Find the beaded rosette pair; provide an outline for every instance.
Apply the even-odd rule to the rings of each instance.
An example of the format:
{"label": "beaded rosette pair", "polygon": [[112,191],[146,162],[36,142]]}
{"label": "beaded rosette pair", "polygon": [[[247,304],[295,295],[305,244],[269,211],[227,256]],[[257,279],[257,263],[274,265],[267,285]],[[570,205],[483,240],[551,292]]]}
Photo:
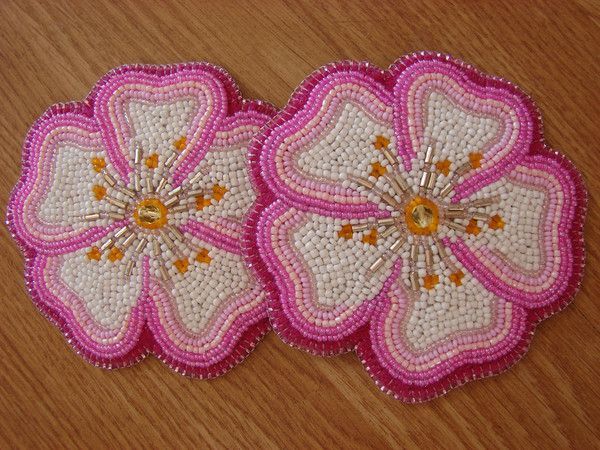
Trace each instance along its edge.
{"label": "beaded rosette pair", "polygon": [[386,71],[360,62],[339,62],[324,67],[306,78],[280,113],[264,102],[243,100],[235,83],[224,70],[208,64],[121,67],[102,78],[84,102],[53,106],[34,124],[23,146],[23,173],[8,205],[8,222],[26,257],[25,277],[34,301],[86,360],[106,368],[129,365],[152,353],[186,376],[215,377],[242,361],[271,326],[285,342],[322,356],[354,350],[379,386],[404,401],[427,400],[469,380],[502,372],[525,353],[537,323],[569,303],[580,284],[584,257],[582,232],[586,195],[580,175],[569,161],[544,143],[539,112],[529,97],[507,81],[484,75],[468,65],[440,54],[420,53],[401,58]]}

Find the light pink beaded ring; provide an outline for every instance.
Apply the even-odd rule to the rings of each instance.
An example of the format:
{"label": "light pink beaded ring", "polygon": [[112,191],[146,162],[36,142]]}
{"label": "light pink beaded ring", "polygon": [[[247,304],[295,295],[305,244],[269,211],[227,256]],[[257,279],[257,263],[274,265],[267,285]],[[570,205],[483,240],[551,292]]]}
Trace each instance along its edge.
{"label": "light pink beaded ring", "polygon": [[285,342],[322,356],[354,350],[381,389],[404,401],[425,401],[467,381],[503,372],[525,353],[537,323],[567,305],[579,287],[584,259],[582,229],[587,197],[580,175],[565,157],[545,146],[539,112],[529,97],[508,81],[485,75],[468,65],[441,54],[421,53],[402,57],[385,72],[367,63],[347,61],[328,65],[313,73],[295,92],[288,104],[251,145],[252,180],[260,195],[248,218],[255,229],[255,247],[249,246],[249,259],[269,291],[270,317],[274,329]]}
{"label": "light pink beaded ring", "polygon": [[26,257],[25,277],[32,296],[39,308],[58,325],[74,348],[91,363],[109,368],[133,364],[151,352],[180,373],[200,377],[218,376],[245,358],[269,327],[264,293],[242,258],[243,217],[256,196],[248,177],[246,153],[249,140],[274,113],[273,107],[260,101],[244,101],[234,81],[223,69],[204,63],[167,66],[123,66],[103,77],[84,102],[54,105],[32,127],[23,146],[23,173],[8,204],[8,222]]}

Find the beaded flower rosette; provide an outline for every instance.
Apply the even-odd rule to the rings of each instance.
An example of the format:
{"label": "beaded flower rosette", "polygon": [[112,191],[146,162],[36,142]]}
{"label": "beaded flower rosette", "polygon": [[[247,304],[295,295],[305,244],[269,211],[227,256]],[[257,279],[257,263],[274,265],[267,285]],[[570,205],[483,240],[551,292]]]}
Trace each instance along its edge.
{"label": "beaded flower rosette", "polygon": [[245,265],[242,252],[244,214],[255,199],[247,168],[247,146],[253,136],[275,112],[272,107],[259,101],[244,101],[233,79],[222,69],[202,62],[168,66],[125,66],[114,70],[101,79],[83,103],[59,104],[49,109],[32,127],[24,144],[22,174],[8,205],[8,222],[26,257],[25,277],[32,296],[39,308],[56,323],[79,353],[94,364],[109,368],[130,365],[151,352],[177,371],[197,377],[212,377],[222,374],[244,358],[268,329],[265,295],[253,273]]}
{"label": "beaded flower rosette", "polygon": [[331,355],[354,349],[380,388],[405,401],[425,401],[470,380],[500,373],[519,359],[526,351],[537,323],[567,305],[580,285],[584,258],[582,232],[586,195],[580,176],[570,161],[544,144],[540,114],[529,97],[508,81],[484,75],[472,67],[442,54],[422,53],[402,57],[385,72],[367,63],[347,61],[324,66],[302,83],[280,114],[266,127],[250,149],[253,180],[261,195],[249,218],[256,231],[256,248],[249,256],[269,292],[269,310],[273,328],[285,342],[320,355]]}

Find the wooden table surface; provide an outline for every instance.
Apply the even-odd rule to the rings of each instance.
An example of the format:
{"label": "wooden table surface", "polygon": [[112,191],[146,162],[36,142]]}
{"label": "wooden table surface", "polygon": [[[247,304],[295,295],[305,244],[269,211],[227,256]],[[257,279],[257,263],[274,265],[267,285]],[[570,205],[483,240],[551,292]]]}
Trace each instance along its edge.
{"label": "wooden table surface", "polygon": [[536,4],[518,1],[310,2],[284,4],[274,1],[239,2],[223,1],[181,3],[78,1],[31,2],[2,0],[0,6],[0,210],[4,217],[7,198],[20,170],[20,145],[30,124],[51,103],[83,98],[97,79],[114,66],[126,63],[168,63],[204,59],[226,67],[239,82],[245,95],[267,99],[278,106],[284,105],[293,88],[310,72],[326,62],[342,59],[367,59],[384,68],[403,53],[426,49],[446,52],[471,62],[486,72],[504,76],[530,92],[544,113],[547,141],[568,155],[584,174],[591,195],[586,226],[588,262],[582,289],[572,306],[540,326],[528,355],[504,375],[469,384],[435,401],[409,406],[379,392],[353,353],[325,360],[285,346],[271,333],[246,362],[222,378],[211,381],[190,380],[173,373],[153,357],[134,367],[111,372],[91,367],[72,352],[58,331],[39,314],[27,296],[22,277],[23,259],[4,227],[0,227],[0,295],[0,447],[253,447],[341,447],[476,446],[600,447],[600,350],[598,289],[600,285],[599,157],[600,91],[600,4],[598,0],[552,1]]}

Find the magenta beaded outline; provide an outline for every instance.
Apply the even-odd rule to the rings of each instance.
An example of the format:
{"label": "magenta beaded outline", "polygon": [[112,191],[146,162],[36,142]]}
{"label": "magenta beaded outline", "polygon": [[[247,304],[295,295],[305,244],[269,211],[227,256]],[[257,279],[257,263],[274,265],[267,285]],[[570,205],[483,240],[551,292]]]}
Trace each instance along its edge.
{"label": "magenta beaded outline", "polygon": [[[244,360],[271,328],[265,311],[262,307],[257,309],[257,314],[240,315],[233,325],[238,329],[231,337],[232,343],[226,355],[221,355],[209,364],[195,365],[192,358],[187,364],[185,358],[176,357],[159,344],[145,316],[152,302],[146,294],[142,294],[136,308],[139,313],[138,325],[128,349],[121,353],[107,357],[90,349],[74,331],[63,310],[56,308],[37,283],[35,276],[35,261],[43,253],[52,254],[51,248],[36,248],[28,242],[28,237],[23,235],[14,218],[21,212],[17,206],[22,191],[27,186],[34,161],[30,161],[32,146],[40,128],[51,119],[65,115],[79,116],[84,121],[93,121],[95,103],[104,86],[115,77],[124,74],[136,74],[143,78],[165,79],[181,73],[205,75],[221,85],[225,96],[223,126],[240,123],[261,121],[261,125],[276,113],[276,109],[269,103],[261,100],[248,100],[243,98],[237,84],[226,70],[209,62],[166,65],[126,65],[114,69],[101,78],[83,101],[57,104],[47,109],[31,127],[22,148],[22,173],[11,194],[7,209],[6,222],[25,259],[25,280],[29,294],[41,313],[59,328],[76,353],[93,365],[107,369],[126,367],[141,361],[148,355],[152,354],[173,370],[187,376],[201,378],[212,378],[223,374]],[[233,239],[218,238],[205,230],[206,241],[212,244],[224,239],[217,247],[231,252]],[[205,155],[196,153],[196,162],[188,162],[188,166],[196,164]],[[148,269],[148,258],[141,262],[144,269]],[[247,225],[242,223],[241,234],[246,233]],[[147,292],[147,280],[143,283],[142,292]]]}
{"label": "magenta beaded outline", "polygon": [[[249,154],[253,182],[260,195],[248,216],[248,223],[256,229],[254,233],[247,233],[245,249],[249,263],[260,277],[269,294],[269,315],[273,329],[288,344],[317,355],[330,356],[354,350],[369,373],[381,390],[403,401],[416,402],[429,400],[469,381],[498,374],[508,369],[526,353],[538,323],[568,305],[580,287],[585,259],[583,228],[587,202],[587,194],[581,175],[566,157],[548,147],[543,139],[541,114],[530,97],[513,84],[501,78],[485,75],[470,65],[446,55],[432,52],[420,52],[404,56],[391,65],[386,72],[366,62],[343,61],[327,65],[314,72],[294,91],[288,103],[253,142]],[[533,164],[557,164],[565,175],[570,176],[573,189],[570,200],[574,202],[567,241],[570,246],[570,276],[562,282],[562,292],[548,304],[525,309],[521,328],[509,351],[497,358],[477,364],[469,363],[458,365],[449,373],[431,383],[414,384],[392,374],[390,369],[381,361],[373,347],[372,335],[375,331],[372,320],[385,306],[380,295],[371,301],[376,306],[368,308],[364,316],[365,323],[352,332],[340,338],[330,339],[325,335],[316,338],[307,335],[295,327],[290,318],[289,306],[281,303],[285,290],[279,269],[273,269],[265,256],[273,251],[260,232],[270,221],[266,218],[272,210],[299,207],[299,202],[292,202],[286,187],[280,188],[265,171],[260,159],[266,158],[265,144],[274,132],[293,122],[300,111],[311,101],[310,94],[319,82],[330,75],[353,71],[392,92],[396,78],[413,64],[422,61],[439,61],[453,65],[468,80],[485,88],[506,90],[521,100],[526,107],[531,124],[531,143],[522,154]],[[303,205],[303,211],[326,213],[331,204],[320,204],[314,199]],[[395,129],[402,119],[394,110]],[[338,217],[347,217],[351,214],[342,212]],[[514,166],[517,162],[506,161]]]}

